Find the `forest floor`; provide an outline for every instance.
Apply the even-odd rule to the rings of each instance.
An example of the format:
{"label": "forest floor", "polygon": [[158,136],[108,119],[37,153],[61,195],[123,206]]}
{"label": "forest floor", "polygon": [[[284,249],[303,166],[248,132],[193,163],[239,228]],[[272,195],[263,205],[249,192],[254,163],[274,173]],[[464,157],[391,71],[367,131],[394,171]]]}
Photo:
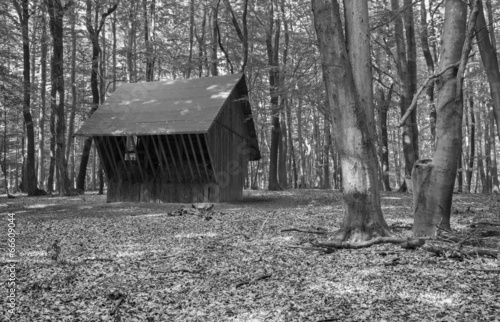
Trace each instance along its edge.
{"label": "forest floor", "polygon": [[[336,231],[342,221],[341,193],[333,191],[309,190],[289,190],[284,192],[246,191],[243,202],[217,204],[209,211],[180,210],[181,204],[161,204],[105,203],[105,196],[90,194],[73,197],[0,198],[1,223],[0,248],[0,321],[316,321],[500,321],[500,259],[484,257],[437,256],[423,249],[405,250],[396,245],[384,244],[355,250],[343,249],[327,254],[314,250],[310,241],[327,241],[329,235],[320,233]],[[455,194],[452,224],[455,234],[471,240],[477,238],[470,224],[483,221],[500,223],[500,202],[495,197],[471,194]],[[403,227],[412,223],[410,194],[382,193],[383,212],[389,225]],[[8,313],[9,265],[5,250],[8,221],[12,216],[15,220],[15,314]],[[500,238],[487,237],[489,247],[500,249]],[[402,228],[395,231],[397,235],[406,236],[410,232]],[[290,227],[314,232],[281,231]]]}

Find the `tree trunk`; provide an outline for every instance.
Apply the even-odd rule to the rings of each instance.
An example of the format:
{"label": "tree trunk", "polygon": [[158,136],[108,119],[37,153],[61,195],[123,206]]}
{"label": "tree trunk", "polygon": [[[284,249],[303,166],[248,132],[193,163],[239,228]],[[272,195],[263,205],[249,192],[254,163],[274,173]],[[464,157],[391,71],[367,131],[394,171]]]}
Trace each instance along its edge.
{"label": "tree trunk", "polygon": [[[104,25],[106,17],[115,11],[118,5],[118,2],[112,7],[108,9],[106,13],[102,14],[100,21],[98,20],[98,7],[94,8],[95,14],[92,13],[92,0],[87,0],[86,13],[86,26],[90,40],[92,44],[91,82],[92,100],[92,105],[89,116],[93,114],[98,108],[100,103],[99,86],[98,76],[99,70],[99,62],[101,51],[99,40],[99,35]],[[81,190],[85,190],[85,183],[87,167],[92,143],[92,137],[88,137],[84,142],[83,148],[77,180],[77,189]],[[93,21],[92,17],[96,17]],[[131,66],[129,63],[129,69]]]}
{"label": "tree trunk", "polygon": [[[407,52],[405,44],[404,28],[402,19],[397,13],[394,18],[396,47],[397,55],[397,64],[398,76],[400,84],[400,101],[399,101],[401,116],[404,115],[411,102],[411,98],[409,96],[412,91],[411,88],[412,85],[410,81],[412,76],[413,71],[409,71],[409,62],[407,59]],[[414,144],[414,126],[412,125],[413,115],[408,118],[403,126],[403,136],[402,140],[403,144],[403,150],[405,162],[405,178],[411,175],[413,165],[417,159],[417,156]],[[391,0],[391,8],[394,12],[398,12],[400,9],[399,0]],[[405,182],[398,189],[403,192],[407,190]]]}
{"label": "tree trunk", "polygon": [[492,187],[492,192],[498,192],[499,183],[498,179],[497,162],[496,154],[495,125],[495,120],[493,115],[493,111],[491,111],[489,116],[490,128],[490,133],[489,137],[490,141],[491,157],[491,171],[490,171]]}
{"label": "tree trunk", "polygon": [[[194,0],[190,0],[190,4],[189,25],[189,52],[188,56],[187,69],[185,73],[185,78],[190,78],[192,69],[193,69],[193,64],[192,60],[193,56],[194,41],[194,37],[195,19],[194,20],[195,13],[195,9]],[[144,2],[144,6],[146,9],[146,1],[148,0],[143,0]],[[147,18],[146,19],[146,24],[145,28],[147,33]]]}
{"label": "tree trunk", "polygon": [[[407,98],[408,98],[407,104],[409,105],[405,108],[409,107],[417,90],[417,53],[415,37],[413,6],[413,0],[404,0],[404,4],[406,8],[404,15],[404,21],[406,37],[407,51],[407,62],[408,84],[407,88],[408,92]],[[417,107],[414,107],[410,115],[411,121],[413,139],[412,140],[413,150],[415,161],[419,159],[419,145],[418,130]]]}
{"label": "tree trunk", "polygon": [[[365,100],[372,95],[370,63],[367,66],[358,62],[370,62],[369,30],[367,1],[345,1],[347,45],[343,35],[339,6],[336,0],[312,0],[314,22],[317,35],[328,99],[334,123],[336,137],[339,148],[342,168],[343,186],[344,220],[338,236],[339,240],[363,241],[378,236],[391,235],[382,214],[378,186],[377,162],[373,132],[374,120],[372,112],[372,100]],[[357,57],[356,68],[351,65],[351,57]],[[367,89],[369,93],[363,92],[362,89]]]}
{"label": "tree trunk", "polygon": [[475,124],[474,107],[474,103],[472,95],[469,95],[469,104],[470,128],[469,132],[470,137],[469,138],[470,146],[469,161],[467,175],[467,189],[470,194],[471,191],[471,187],[473,171],[474,166],[475,150]]}
{"label": "tree trunk", "polygon": [[483,140],[483,132],[481,118],[481,107],[480,105],[477,112],[476,110],[477,130],[478,143],[477,156],[478,160],[477,161],[478,171],[481,183],[481,188],[483,193],[485,193],[486,188],[485,188],[487,185],[486,180],[486,176],[484,166]]}
{"label": "tree trunk", "polygon": [[47,68],[47,56],[48,48],[47,44],[48,40],[46,22],[46,7],[42,5],[42,20],[41,53],[40,60],[41,72],[40,105],[40,109],[38,123],[39,130],[38,133],[38,159],[37,180],[41,188],[45,180],[45,151],[44,147],[45,141],[45,124],[46,102]]}
{"label": "tree trunk", "polygon": [[380,145],[381,151],[380,156],[382,184],[384,191],[391,191],[389,176],[389,149],[388,142],[387,117],[389,106],[391,101],[393,86],[391,86],[389,91],[387,97],[385,97],[383,89],[380,89],[380,104],[379,108],[380,136]]}
{"label": "tree trunk", "polygon": [[[456,68],[449,68],[437,81],[436,86],[438,91],[436,132],[437,142],[433,160],[427,164],[416,163],[414,169],[417,173],[412,175],[414,187],[417,192],[414,196],[414,218],[413,235],[418,236],[435,236],[437,223],[446,229],[450,227],[449,220],[450,216],[453,192],[457,170],[458,160],[461,150],[456,148],[462,144],[461,132],[463,108],[461,90],[462,82],[460,78],[457,85],[457,75],[461,77]],[[445,17],[442,37],[443,41],[439,70],[443,70],[453,63],[461,62],[460,69],[466,63],[469,52],[464,45],[466,33],[467,5],[460,0],[445,0]],[[414,180],[420,176],[421,180]],[[462,48],[464,48],[464,53],[462,56]]]}
{"label": "tree trunk", "polygon": [[[281,133],[279,114],[279,68],[278,63],[280,28],[280,19],[276,18],[276,25],[274,29],[275,20],[274,13],[274,1],[271,1],[269,5],[270,6],[269,15],[268,28],[266,32],[266,44],[269,68],[269,77],[272,127],[271,134],[270,159],[269,170],[269,175],[268,190],[283,190],[278,181],[278,156],[279,140]],[[274,41],[274,45],[273,42],[273,30],[275,30]]]}
{"label": "tree trunk", "polygon": [[22,37],[23,59],[23,115],[26,132],[27,144],[27,151],[25,163],[25,169],[23,179],[23,187],[28,196],[34,196],[39,194],[39,190],[37,186],[37,180],[35,168],[35,138],[33,120],[31,113],[31,88],[30,71],[31,67],[30,56],[29,23],[30,12],[29,14],[29,0],[22,0],[20,5],[17,0],[13,0],[17,13],[18,13]]}
{"label": "tree trunk", "polygon": [[211,20],[212,28],[211,51],[211,76],[218,76],[218,58],[217,54],[218,42],[218,14],[220,0],[214,0],[214,4],[212,6],[212,15]]}
{"label": "tree trunk", "polygon": [[484,156],[485,166],[486,182],[486,186],[484,190],[483,188],[483,193],[487,193],[487,194],[491,193],[492,189],[491,182],[491,157],[490,134],[490,130],[489,125],[490,123],[488,117],[490,116],[488,112],[488,108],[487,104],[483,104],[484,120],[485,120],[484,125],[484,143],[485,151]]}
{"label": "tree trunk", "polygon": [[53,40],[53,52],[51,70],[52,77],[51,104],[55,120],[55,167],[57,171],[58,187],[59,195],[67,195],[67,191],[69,184],[67,174],[67,161],[65,157],[65,135],[66,129],[65,100],[64,71],[63,72],[64,60],[63,21],[63,17],[66,10],[73,2],[69,2],[63,7],[60,0],[45,0],[50,18],[50,29]]}
{"label": "tree trunk", "polygon": [[[69,160],[72,147],[72,144],[74,140],[73,136],[74,132],[74,124],[76,111],[77,99],[76,76],[76,50],[77,36],[75,26],[76,26],[77,12],[74,5],[71,21],[71,35],[72,39],[71,60],[71,90],[72,100],[69,120],[68,131],[65,156],[66,160]],[[71,166],[74,167],[74,165]]]}
{"label": "tree trunk", "polygon": [[291,110],[292,102],[291,98],[289,103],[285,103],[285,110],[287,119],[288,129],[287,133],[288,135],[289,152],[290,156],[290,160],[292,172],[293,188],[297,190],[298,184],[298,178],[296,161],[295,148],[293,142],[292,133],[293,131],[292,120]]}
{"label": "tree trunk", "polygon": [[325,113],[323,125],[324,138],[323,155],[322,163],[323,165],[323,182],[322,189],[331,189],[330,168],[330,147],[332,143],[331,136],[330,124],[331,120],[328,105],[325,109]]}
{"label": "tree trunk", "polygon": [[498,61],[496,53],[496,48],[493,47],[491,40],[494,36],[489,33],[486,23],[483,8],[480,0],[479,5],[479,12],[476,25],[476,38],[484,69],[488,80],[494,111],[494,116],[496,121],[498,133],[500,138],[500,87],[497,85],[500,84],[500,73]]}

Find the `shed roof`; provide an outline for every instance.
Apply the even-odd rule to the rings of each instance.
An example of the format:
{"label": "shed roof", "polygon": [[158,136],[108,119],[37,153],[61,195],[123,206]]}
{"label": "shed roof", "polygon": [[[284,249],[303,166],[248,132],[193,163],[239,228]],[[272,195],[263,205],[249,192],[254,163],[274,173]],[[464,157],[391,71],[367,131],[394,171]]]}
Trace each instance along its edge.
{"label": "shed roof", "polygon": [[[84,124],[75,135],[89,136],[157,135],[174,134],[207,133],[223,105],[233,90],[237,91],[241,97],[247,97],[248,93],[244,74],[233,74],[223,76],[137,83],[128,83],[120,85],[107,100]],[[246,99],[242,106],[244,116],[249,135],[249,143],[256,153],[254,157],[257,161],[260,157],[255,128],[249,103]]]}

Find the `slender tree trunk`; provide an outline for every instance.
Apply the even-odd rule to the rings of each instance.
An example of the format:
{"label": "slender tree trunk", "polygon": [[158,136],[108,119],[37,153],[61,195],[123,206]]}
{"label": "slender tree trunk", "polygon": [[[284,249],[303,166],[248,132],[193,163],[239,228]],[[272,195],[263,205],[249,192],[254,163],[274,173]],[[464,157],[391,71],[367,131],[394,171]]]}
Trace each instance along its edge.
{"label": "slender tree trunk", "polygon": [[[427,13],[425,1],[420,1],[421,23],[421,29],[420,37],[422,49],[426,63],[429,76],[434,74],[434,61],[429,47],[428,36],[428,32]],[[429,110],[430,111],[429,115],[431,138],[431,146],[433,151],[435,150],[436,130],[436,111],[434,101],[434,82],[431,82],[426,90],[426,94],[428,102]]]}
{"label": "slender tree trunk", "polygon": [[485,120],[484,125],[484,140],[485,152],[484,157],[485,163],[486,185],[485,189],[483,189],[483,193],[488,193],[488,194],[492,192],[492,188],[491,183],[492,183],[491,176],[491,153],[490,138],[489,117],[488,108],[487,104],[483,104],[484,120]]}
{"label": "slender tree trunk", "polygon": [[[99,82],[98,78],[101,49],[99,42],[99,35],[104,25],[106,17],[113,13],[117,9],[118,3],[108,9],[106,13],[102,14],[101,19],[97,20],[99,16],[97,7],[94,8],[94,14],[92,11],[92,0],[87,0],[86,13],[86,26],[90,40],[92,44],[91,82],[92,100],[92,105],[89,116],[95,112],[99,106],[101,99],[99,92]],[[87,167],[92,143],[92,137],[88,137],[84,143],[77,180],[77,189],[81,190],[85,190],[85,183]],[[129,63],[129,69],[131,66]]]}
{"label": "slender tree trunk", "polygon": [[[365,98],[372,96],[371,77],[371,64],[367,66],[358,62],[370,62],[369,26],[368,19],[368,1],[345,1],[347,45],[343,35],[339,6],[336,0],[312,0],[315,29],[317,34],[328,100],[332,114],[342,166],[344,214],[344,220],[338,238],[342,240],[362,241],[378,236],[391,235],[381,212],[375,145],[373,136],[374,124],[372,101]],[[353,56],[360,60],[351,66]],[[362,89],[368,89],[369,93],[365,93]]]}
{"label": "slender tree trunk", "polygon": [[480,179],[482,192],[485,193],[487,189],[486,176],[484,165],[483,141],[483,131],[481,119],[481,105],[479,105],[479,107],[476,112],[477,128],[478,146],[477,151],[477,155],[478,161],[477,159],[478,172]]}
{"label": "slender tree trunk", "polygon": [[[413,6],[413,0],[404,0],[404,4],[406,8],[404,16],[404,21],[406,37],[407,51],[407,61],[408,83],[408,94],[407,109],[412,101],[417,89],[417,53],[415,37]],[[419,159],[419,147],[417,110],[416,106],[411,113],[412,138],[413,152],[415,157],[415,161]]]}
{"label": "slender tree trunk", "polygon": [[[397,55],[397,67],[400,84],[400,99],[399,103],[400,107],[401,115],[404,115],[411,102],[410,94],[412,93],[412,86],[413,68],[410,72],[410,64],[412,69],[414,61],[410,63],[407,57],[407,50],[405,44],[404,26],[402,18],[397,14],[394,18],[396,47]],[[414,117],[413,116],[408,118],[403,126],[403,136],[402,140],[403,144],[403,150],[405,162],[405,178],[411,175],[413,165],[417,159],[417,154],[415,149],[414,134],[414,127],[412,124]],[[398,12],[400,8],[399,0],[391,0],[391,8],[394,12]],[[399,190],[404,191],[408,190],[404,181]]]}
{"label": "slender tree trunk", "polygon": [[46,102],[47,69],[47,56],[48,48],[47,44],[48,40],[46,22],[46,7],[42,5],[42,18],[41,22],[42,26],[41,47],[40,65],[41,67],[40,74],[41,72],[40,105],[40,109],[38,123],[39,128],[38,135],[38,159],[37,180],[41,188],[45,180],[45,150],[44,146],[45,142],[45,124]]}
{"label": "slender tree trunk", "polygon": [[388,134],[387,125],[388,113],[389,105],[391,101],[393,86],[391,86],[389,91],[387,97],[385,97],[383,89],[380,89],[380,103],[379,108],[380,136],[379,142],[381,153],[380,151],[380,156],[382,184],[384,191],[391,191],[389,176],[389,157]]}
{"label": "slender tree trunk", "polygon": [[292,171],[293,189],[297,189],[298,182],[298,178],[296,161],[295,148],[293,143],[292,132],[293,134],[292,117],[291,109],[292,103],[292,102],[291,98],[289,102],[285,104],[285,108],[287,120],[288,128],[287,135],[288,133],[288,140],[291,166]]}
{"label": "slender tree trunk", "polygon": [[[445,0],[445,17],[442,37],[443,41],[439,70],[447,69],[435,84],[438,92],[436,134],[438,139],[432,161],[428,160],[423,160],[416,163],[413,170],[414,196],[414,221],[413,232],[415,236],[436,236],[436,227],[439,223],[445,230],[450,228],[449,218],[451,210],[453,191],[461,149],[456,148],[462,145],[461,131],[463,108],[461,90],[463,74],[458,73],[456,68],[447,67],[460,61],[459,69],[463,71],[471,48],[463,45],[466,38],[467,4],[459,0]],[[467,37],[472,36],[470,28]],[[466,44],[470,44],[471,38]]]}
{"label": "slender tree trunk", "polygon": [[470,127],[470,132],[469,130],[470,136],[469,140],[470,142],[470,146],[469,161],[467,175],[467,186],[468,192],[471,192],[471,187],[473,171],[474,166],[475,150],[475,126],[474,105],[473,96],[469,94],[469,105]]}
{"label": "slender tree trunk", "polygon": [[[76,28],[75,30],[77,15],[77,11],[75,7],[73,7],[71,26],[72,47],[71,52],[71,89],[72,101],[71,105],[69,122],[65,156],[66,160],[70,160],[70,155],[72,148],[74,129],[74,124],[76,111],[77,99],[76,76],[76,48],[77,39]],[[70,182],[74,182],[74,178],[72,176]],[[71,166],[74,167],[74,165]]]}
{"label": "slender tree trunk", "polygon": [[217,54],[218,40],[218,13],[220,0],[214,0],[214,4],[212,6],[212,15],[211,20],[212,28],[211,51],[211,76],[218,76],[218,58]]}
{"label": "slender tree trunk", "polygon": [[325,109],[325,115],[323,125],[324,140],[323,153],[322,165],[323,165],[322,169],[323,173],[323,182],[322,189],[331,189],[330,168],[330,147],[332,143],[331,137],[330,124],[330,113],[328,105]]}
{"label": "slender tree trunk", "polygon": [[491,171],[490,171],[492,183],[492,192],[498,192],[499,183],[498,179],[497,162],[496,152],[495,127],[495,120],[493,116],[493,112],[491,110],[489,114],[490,129],[490,133],[489,137],[490,141],[491,157]]}
{"label": "slender tree trunk", "polygon": [[[147,0],[143,0],[144,24],[144,35],[146,51],[146,81],[148,82],[154,80],[154,63],[155,59],[153,51],[153,47],[151,43],[150,36],[151,29],[154,29],[154,25],[155,21],[154,16],[155,16],[156,0],[152,0],[150,4],[150,13],[148,14]],[[190,35],[192,35],[194,26],[194,0],[191,0],[191,16],[190,21],[191,25],[190,30]],[[192,38],[190,44],[190,51],[188,73],[187,78],[190,78],[192,51]],[[151,24],[148,18],[149,14],[151,17]]]}

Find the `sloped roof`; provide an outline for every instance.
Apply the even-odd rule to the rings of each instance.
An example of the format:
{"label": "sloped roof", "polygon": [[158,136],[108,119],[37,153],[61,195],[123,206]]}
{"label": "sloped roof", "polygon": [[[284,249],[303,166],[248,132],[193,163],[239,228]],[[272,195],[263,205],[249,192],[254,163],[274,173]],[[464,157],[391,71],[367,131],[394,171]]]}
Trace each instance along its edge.
{"label": "sloped roof", "polygon": [[[122,84],[107,100],[84,124],[75,135],[90,136],[115,135],[149,135],[203,133],[207,132],[233,89],[246,96],[247,89],[243,73],[223,76],[152,82]],[[249,103],[242,104],[245,117],[249,131],[250,140],[256,142],[256,135]]]}

